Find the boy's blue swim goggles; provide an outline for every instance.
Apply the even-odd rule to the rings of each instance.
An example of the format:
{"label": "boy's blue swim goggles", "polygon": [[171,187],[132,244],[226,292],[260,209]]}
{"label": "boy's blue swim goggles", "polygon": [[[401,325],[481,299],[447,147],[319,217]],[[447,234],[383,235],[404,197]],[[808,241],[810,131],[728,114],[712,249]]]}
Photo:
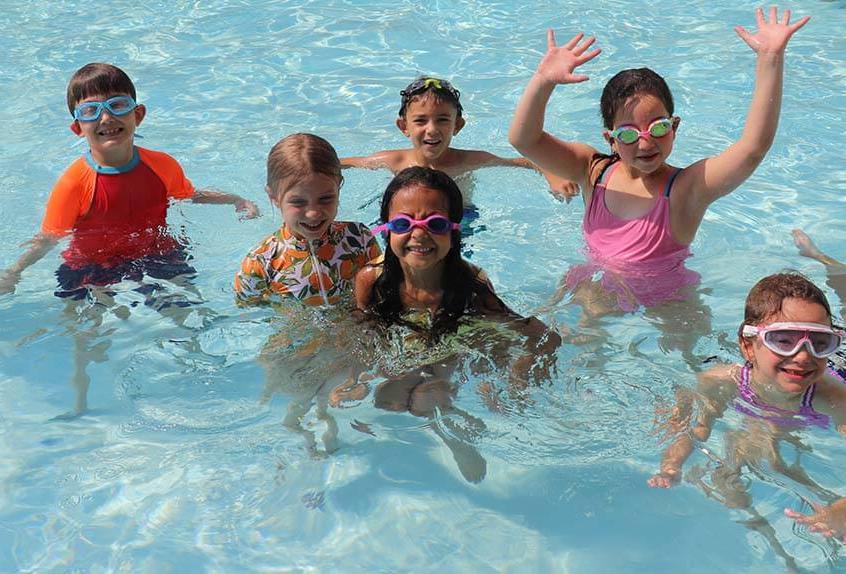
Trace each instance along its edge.
{"label": "boy's blue swim goggles", "polygon": [[112,116],[122,116],[130,113],[138,106],[131,96],[116,96],[104,101],[93,101],[82,103],[75,108],[73,116],[77,121],[88,122],[95,121],[99,119],[103,110],[106,109]]}

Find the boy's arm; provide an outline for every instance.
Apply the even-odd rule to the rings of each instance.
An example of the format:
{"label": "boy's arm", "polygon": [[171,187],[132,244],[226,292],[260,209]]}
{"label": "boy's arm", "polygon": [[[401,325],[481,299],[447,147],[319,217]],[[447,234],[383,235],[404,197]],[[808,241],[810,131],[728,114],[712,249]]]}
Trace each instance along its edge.
{"label": "boy's arm", "polygon": [[373,154],[369,156],[357,157],[348,157],[340,159],[342,169],[352,168],[377,169],[388,169],[394,172],[398,171],[397,166],[404,155],[403,150],[385,150]]}
{"label": "boy's arm", "polygon": [[58,237],[53,235],[43,233],[39,233],[28,242],[23,245],[29,245],[24,253],[9,267],[0,273],[0,295],[14,292],[16,285],[20,279],[21,275],[24,270],[38,261],[54,247],[58,241]]}
{"label": "boy's arm", "polygon": [[558,176],[541,168],[525,157],[515,158],[504,158],[488,152],[463,150],[466,158],[465,165],[468,171],[482,167],[492,167],[496,166],[525,168],[537,171],[545,178],[549,186],[550,192],[556,199],[569,203],[572,198],[578,195],[580,189],[577,183]]}
{"label": "boy's arm", "polygon": [[191,197],[192,202],[200,204],[227,204],[234,205],[237,212],[240,212],[240,219],[251,219],[260,216],[259,209],[254,202],[243,198],[237,195],[210,189],[196,190]]}
{"label": "boy's arm", "polygon": [[[682,389],[677,392],[677,403],[666,423],[666,431],[676,437],[663,453],[659,472],[648,479],[647,484],[654,488],[670,488],[680,481],[683,464],[689,457],[697,443],[706,441],[710,436],[714,420],[721,417],[729,402],[736,392],[730,366],[718,366],[702,374],[697,388],[698,397],[691,395],[689,389]],[[693,415],[693,406],[695,399],[701,403],[696,421],[688,427],[689,420]]]}
{"label": "boy's arm", "polygon": [[582,82],[588,80],[587,76],[573,74],[576,68],[594,58],[601,52],[597,49],[587,52],[594,41],[592,37],[580,44],[584,35],[579,33],[563,46],[557,48],[553,31],[549,30],[547,35],[548,49],[527,86],[516,108],[509,132],[509,142],[523,155],[529,158],[542,169],[560,177],[586,185],[591,158],[597,152],[589,145],[561,141],[543,130],[545,111],[550,97],[556,85]]}
{"label": "boy's arm", "polygon": [[752,34],[740,26],[734,28],[739,37],[756,52],[757,56],[754,92],[744,128],[740,139],[719,155],[699,161],[685,170],[690,172],[693,203],[691,207],[693,214],[700,213],[712,202],[735,189],[757,168],[772,145],[778,124],[782,97],[783,69],[786,46],[792,35],[810,20],[807,16],[793,24],[789,24],[790,10],[785,10],[780,21],[777,17],[777,7],[771,7],[769,11],[769,21],[765,20],[762,8],[756,10],[757,33]]}

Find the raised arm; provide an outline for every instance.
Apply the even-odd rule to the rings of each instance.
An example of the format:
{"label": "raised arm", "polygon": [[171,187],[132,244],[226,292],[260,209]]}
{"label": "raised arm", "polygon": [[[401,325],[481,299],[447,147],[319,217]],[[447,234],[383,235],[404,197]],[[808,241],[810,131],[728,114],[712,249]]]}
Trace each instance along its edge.
{"label": "raised arm", "polygon": [[210,189],[204,189],[202,190],[197,190],[191,198],[192,202],[200,204],[225,204],[234,205],[240,219],[250,219],[260,216],[259,210],[255,203],[237,195]]}
{"label": "raised arm", "polygon": [[22,272],[27,268],[34,264],[46,255],[58,242],[58,237],[44,233],[40,233],[31,240],[23,245],[28,246],[23,254],[9,267],[0,273],[0,295],[14,292],[16,286],[21,277]]}
{"label": "raised arm", "polygon": [[598,49],[588,51],[594,41],[593,36],[584,40],[584,34],[579,33],[562,46],[556,46],[554,32],[550,29],[547,36],[548,48],[535,73],[530,80],[516,108],[509,132],[509,141],[521,154],[530,159],[544,171],[586,186],[591,157],[597,152],[589,145],[561,141],[543,130],[545,111],[550,97],[556,85],[582,82],[588,79],[586,75],[573,74],[576,68],[597,56],[602,51]]}
{"label": "raised arm", "polygon": [[771,146],[777,129],[782,97],[782,85],[785,50],[788,42],[794,33],[808,22],[809,17],[802,18],[794,24],[790,24],[791,10],[785,10],[779,20],[776,7],[770,7],[768,21],[760,7],[756,10],[757,32],[753,34],[741,26],[735,27],[736,34],[757,54],[755,86],[746,122],[740,139],[719,155],[699,161],[686,170],[693,179],[691,185],[694,200],[693,209],[702,211],[710,203],[733,190],[749,177],[761,162]]}

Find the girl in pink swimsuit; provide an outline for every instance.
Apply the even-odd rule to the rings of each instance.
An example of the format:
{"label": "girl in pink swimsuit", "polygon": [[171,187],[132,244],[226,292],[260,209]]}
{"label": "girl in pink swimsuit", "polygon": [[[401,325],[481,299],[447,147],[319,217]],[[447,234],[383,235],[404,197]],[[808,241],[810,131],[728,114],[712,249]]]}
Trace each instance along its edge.
{"label": "girl in pink swimsuit", "polygon": [[579,33],[562,46],[556,46],[553,31],[548,31],[548,48],[518,105],[510,128],[509,141],[524,155],[544,170],[580,184],[587,209],[583,226],[589,259],[588,264],[571,270],[564,283],[568,291],[590,283],[599,270],[599,284],[607,296],[602,306],[625,310],[653,306],[685,296],[681,288],[698,283],[699,275],[684,268],[684,260],[708,206],[740,185],[754,171],[772,144],[780,111],[785,48],[791,36],[809,20],[807,16],[790,25],[790,11],[785,11],[780,19],[774,6],[766,19],[762,10],[757,10],[757,33],[752,33],[739,26],[734,30],[757,54],[755,89],[741,138],[722,153],[680,169],[667,164],[681,118],[674,115],[673,99],[665,80],[648,68],[625,70],[614,76],[603,89],[600,106],[611,155],[602,154],[588,144],[561,141],[543,130],[545,108],[556,85],[587,81],[587,76],[575,73],[576,68],[598,56],[600,49],[592,49],[594,38]]}

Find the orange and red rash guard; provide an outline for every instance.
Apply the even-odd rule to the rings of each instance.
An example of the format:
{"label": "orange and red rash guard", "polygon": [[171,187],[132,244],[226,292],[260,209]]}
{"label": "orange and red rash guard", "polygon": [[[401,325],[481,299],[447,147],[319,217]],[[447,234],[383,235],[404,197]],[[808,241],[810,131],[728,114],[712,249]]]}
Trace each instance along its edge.
{"label": "orange and red rash guard", "polygon": [[135,259],[148,255],[166,253],[178,246],[177,241],[166,233],[166,216],[169,198],[181,199],[193,197],[194,189],[176,160],[164,153],[136,147],[131,162],[118,168],[98,166],[89,153],[72,164],[58,180],[50,196],[42,226],[42,233],[60,237],[72,233],[70,245],[62,254],[68,267],[77,268],[90,264],[97,264],[109,267],[130,259]]}

